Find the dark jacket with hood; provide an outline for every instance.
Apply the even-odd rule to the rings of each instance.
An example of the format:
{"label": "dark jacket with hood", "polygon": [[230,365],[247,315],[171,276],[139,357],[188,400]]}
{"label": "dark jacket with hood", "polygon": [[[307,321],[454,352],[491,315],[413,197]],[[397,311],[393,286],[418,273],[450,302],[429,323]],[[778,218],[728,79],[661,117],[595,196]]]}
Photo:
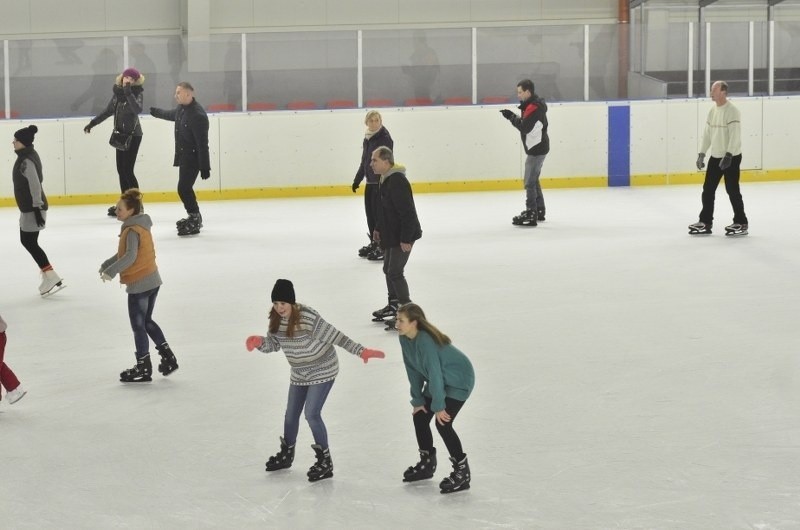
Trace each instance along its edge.
{"label": "dark jacket with hood", "polygon": [[114,119],[114,130],[136,136],[142,136],[143,134],[138,115],[143,111],[143,85],[145,77],[142,75],[130,85],[122,86],[122,75],[118,75],[113,88],[113,95],[105,110],[91,120],[89,124],[91,129],[113,115]]}
{"label": "dark jacket with hood", "polygon": [[188,165],[197,167],[202,171],[210,171],[210,161],[208,139],[209,121],[205,109],[193,98],[191,103],[184,105],[179,105],[171,110],[165,110],[152,107],[149,112],[155,117],[175,122],[174,132],[175,146],[174,166]]}
{"label": "dark jacket with hood", "polygon": [[361,163],[354,179],[354,184],[359,185],[366,176],[367,184],[379,184],[380,175],[376,175],[373,171],[370,164],[372,154],[378,147],[385,146],[393,150],[393,140],[388,130],[383,125],[379,130],[369,138],[364,137]]}
{"label": "dark jacket with hood", "polygon": [[520,132],[522,141],[526,154],[536,156],[547,155],[549,151],[548,121],[546,116],[547,106],[544,100],[535,94],[518,105],[521,112],[521,117],[515,117],[510,121]]}
{"label": "dark jacket with hood", "polygon": [[12,176],[15,199],[20,212],[33,212],[36,207],[42,210],[48,210],[47,198],[41,185],[43,181],[42,164],[39,156],[32,144],[16,151],[17,157],[12,172]]}
{"label": "dark jacket with hood", "polygon": [[386,175],[381,176],[379,189],[380,197],[380,204],[376,230],[380,233],[380,244],[382,248],[398,247],[402,243],[412,243],[422,237],[422,232],[415,206],[411,186],[405,175],[405,167],[395,164]]}

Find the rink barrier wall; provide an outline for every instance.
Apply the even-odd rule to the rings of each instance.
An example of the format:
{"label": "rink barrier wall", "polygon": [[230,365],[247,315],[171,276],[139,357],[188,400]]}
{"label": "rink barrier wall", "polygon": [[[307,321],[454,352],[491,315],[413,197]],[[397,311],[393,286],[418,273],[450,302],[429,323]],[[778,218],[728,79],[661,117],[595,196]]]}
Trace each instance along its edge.
{"label": "rink barrier wall", "polygon": [[[195,188],[201,200],[342,196],[352,195],[350,186],[361,156],[364,110],[336,110],[210,114],[211,179],[197,182]],[[609,175],[625,178],[626,168],[630,185],[701,184],[704,175],[693,166],[711,100],[699,99],[602,102],[549,103],[551,148],[541,173],[544,188],[602,187],[617,184]],[[380,109],[395,142],[396,160],[407,167],[407,174],[417,193],[521,190],[525,157],[517,131],[497,112],[504,108],[515,109],[515,104],[448,107],[417,107]],[[82,131],[89,118],[47,120],[0,120],[0,136],[10,140],[17,129],[34,122],[40,128],[34,143],[43,161],[46,191],[52,204],[90,204],[115,202],[119,195],[114,150],[107,144],[112,124],[107,120],[87,135]],[[785,118],[800,112],[800,96],[732,99],[742,112],[743,130],[742,181],[800,180],[800,167],[792,121]],[[176,201],[177,168],[173,168],[173,123],[141,115],[144,136],[135,171],[147,201]],[[11,170],[16,157],[10,146],[0,153],[0,168],[7,176],[0,179],[0,206],[14,206]],[[629,125],[609,119],[615,113],[628,114]]]}

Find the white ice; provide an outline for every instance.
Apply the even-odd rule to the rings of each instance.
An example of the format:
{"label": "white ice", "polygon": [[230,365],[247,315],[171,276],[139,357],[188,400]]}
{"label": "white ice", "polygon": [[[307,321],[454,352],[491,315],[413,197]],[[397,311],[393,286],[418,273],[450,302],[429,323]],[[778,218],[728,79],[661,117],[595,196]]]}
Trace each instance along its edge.
{"label": "white ice", "polygon": [[[182,366],[172,376],[136,386],[118,383],[118,373],[135,362],[123,288],[99,281],[98,265],[116,251],[119,222],[104,216],[107,205],[53,207],[40,242],[68,287],[47,300],[39,298],[37,267],[18,242],[16,209],[0,209],[0,312],[9,324],[6,359],[29,393],[20,403],[0,405],[0,528],[87,528],[564,529],[795,529],[800,527],[800,366],[798,359],[798,290],[800,182],[742,185],[752,234],[738,238],[724,237],[722,228],[731,222],[730,203],[720,186],[714,235],[699,238],[686,235],[700,208],[700,186],[546,190],[548,220],[537,228],[514,228],[509,219],[523,208],[523,192],[416,195],[424,236],[415,246],[406,271],[413,299],[475,364],[477,387],[455,422],[472,467],[472,490],[441,496],[437,484],[450,470],[445,448],[434,431],[441,458],[435,481],[402,484],[402,471],[417,460],[406,378],[396,335],[369,321],[371,311],[384,305],[386,293],[380,265],[355,257],[366,240],[362,197],[201,203],[206,229],[196,238],[177,238],[173,222],[184,214],[179,203],[149,203],[163,283],[155,314]],[[248,335],[265,333],[270,290],[276,278],[292,279],[298,296],[351,338],[388,355],[367,365],[340,349],[341,371],[324,410],[336,476],[311,485],[304,474],[313,461],[310,430],[302,419],[294,468],[266,474],[263,462],[279,448],[289,372],[282,354],[247,353],[243,342]]]}

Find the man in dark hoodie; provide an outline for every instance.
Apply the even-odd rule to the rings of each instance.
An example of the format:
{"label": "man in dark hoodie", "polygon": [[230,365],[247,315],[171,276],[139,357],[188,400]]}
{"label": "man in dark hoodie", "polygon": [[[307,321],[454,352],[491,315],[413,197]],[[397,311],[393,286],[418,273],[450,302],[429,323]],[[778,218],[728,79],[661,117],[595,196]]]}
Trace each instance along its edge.
{"label": "man in dark hoodie", "polygon": [[209,122],[205,109],[194,99],[194,89],[189,82],[179,82],[176,88],[175,97],[178,105],[175,109],[167,110],[151,107],[150,114],[157,118],[175,122],[174,134],[175,138],[175,153],[173,166],[179,167],[178,193],[189,216],[176,222],[179,236],[198,234],[203,225],[202,218],[193,187],[199,174],[204,181],[210,177],[210,163],[208,139]]}
{"label": "man in dark hoodie", "polygon": [[545,204],[539,179],[544,160],[549,151],[548,122],[546,114],[547,106],[544,100],[535,94],[534,83],[528,78],[517,83],[517,93],[521,103],[519,107],[522,116],[517,116],[514,112],[504,109],[500,111],[520,132],[523,146],[527,155],[525,166],[524,183],[526,191],[526,209],[519,215],[513,218],[512,223],[517,225],[536,226],[538,221],[545,221]]}
{"label": "man in dark hoodie", "polygon": [[399,307],[411,301],[408,284],[404,276],[404,268],[409,258],[414,242],[422,237],[422,232],[415,206],[411,186],[405,175],[405,167],[396,164],[392,150],[385,146],[381,146],[372,153],[370,164],[374,174],[380,175],[379,188],[380,204],[373,238],[384,250],[384,263],[383,267],[388,291],[388,306],[373,312],[374,321],[386,321],[386,330],[395,330],[395,318]]}

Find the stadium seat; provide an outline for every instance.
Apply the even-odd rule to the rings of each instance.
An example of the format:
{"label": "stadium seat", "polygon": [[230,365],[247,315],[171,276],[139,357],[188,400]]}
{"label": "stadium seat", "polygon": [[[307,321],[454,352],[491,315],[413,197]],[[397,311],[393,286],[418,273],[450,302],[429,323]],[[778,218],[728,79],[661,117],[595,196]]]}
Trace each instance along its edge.
{"label": "stadium seat", "polygon": [[510,99],[508,97],[500,96],[489,96],[481,99],[481,103],[486,104],[504,104],[509,103]]}
{"label": "stadium seat", "polygon": [[472,104],[472,99],[469,97],[450,97],[444,99],[444,105],[468,105]]}
{"label": "stadium seat", "polygon": [[340,99],[331,100],[327,101],[326,106],[329,109],[335,109],[356,108],[357,106],[355,102],[351,100]]}
{"label": "stadium seat", "polygon": [[303,110],[318,109],[317,105],[314,101],[306,100],[297,100],[287,103],[287,110]]}
{"label": "stadium seat", "polygon": [[227,103],[218,103],[214,104],[210,104],[206,110],[209,112],[228,112],[237,110],[236,105]]}
{"label": "stadium seat", "polygon": [[405,106],[428,106],[433,105],[433,101],[431,98],[424,97],[420,98],[411,98],[405,100]]}
{"label": "stadium seat", "polygon": [[254,102],[248,104],[248,111],[266,111],[277,110],[277,104],[268,102]]}
{"label": "stadium seat", "polygon": [[370,99],[366,100],[365,105],[367,107],[390,107],[395,105],[395,103],[392,99],[378,98]]}

